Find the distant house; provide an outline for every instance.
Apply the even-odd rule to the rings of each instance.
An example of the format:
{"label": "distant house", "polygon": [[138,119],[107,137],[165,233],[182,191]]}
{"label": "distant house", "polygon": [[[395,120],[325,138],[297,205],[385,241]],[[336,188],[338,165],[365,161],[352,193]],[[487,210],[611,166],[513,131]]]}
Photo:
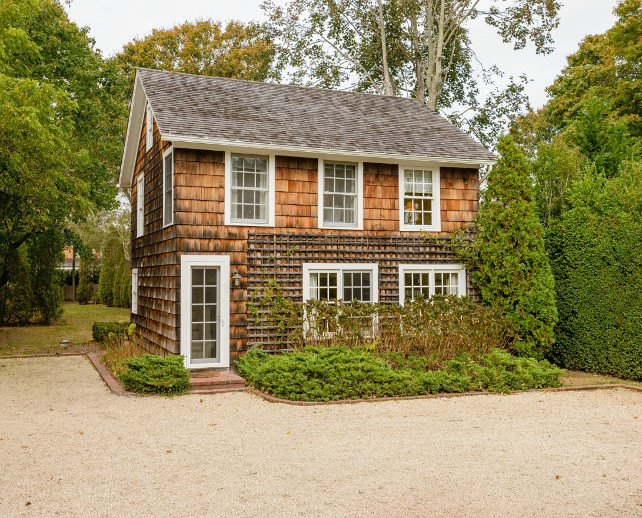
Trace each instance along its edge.
{"label": "distant house", "polygon": [[132,188],[132,319],[142,337],[172,353],[184,354],[189,368],[227,367],[234,356],[261,340],[264,329],[248,318],[247,301],[266,273],[277,277],[290,296],[302,301],[311,298],[337,298],[398,303],[421,294],[427,297],[436,293],[464,295],[470,288],[465,269],[451,260],[448,248],[425,241],[424,232],[442,235],[472,222],[478,209],[479,166],[497,161],[492,153],[443,118],[416,100],[138,69],[136,76],[120,177],[120,187]]}

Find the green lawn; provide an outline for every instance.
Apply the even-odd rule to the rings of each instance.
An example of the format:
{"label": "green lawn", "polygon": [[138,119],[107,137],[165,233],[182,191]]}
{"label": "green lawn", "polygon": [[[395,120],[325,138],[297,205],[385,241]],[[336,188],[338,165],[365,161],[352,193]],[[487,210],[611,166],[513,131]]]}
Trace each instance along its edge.
{"label": "green lawn", "polygon": [[642,386],[642,382],[638,381],[620,379],[612,376],[583,372],[579,371],[567,370],[562,376],[562,382],[563,386],[601,385],[622,383],[635,386]]}
{"label": "green lawn", "polygon": [[53,353],[67,350],[72,351],[77,348],[64,349],[59,346],[61,339],[69,340],[76,346],[92,340],[91,329],[94,321],[112,321],[129,320],[130,316],[129,309],[107,307],[103,305],[66,303],[61,319],[48,326],[0,327],[0,356],[7,355],[17,355],[41,353]]}

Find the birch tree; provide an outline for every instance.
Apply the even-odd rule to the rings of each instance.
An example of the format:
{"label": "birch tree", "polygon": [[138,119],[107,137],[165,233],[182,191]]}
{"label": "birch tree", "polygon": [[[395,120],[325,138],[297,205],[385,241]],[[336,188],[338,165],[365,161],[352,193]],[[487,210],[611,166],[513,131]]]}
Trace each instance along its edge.
{"label": "birch tree", "polygon": [[[521,50],[530,42],[538,53],[550,53],[553,47],[551,32],[558,24],[557,14],[560,6],[558,0],[296,0],[280,6],[269,0],[262,5],[270,20],[263,27],[277,46],[278,57],[287,79],[295,83],[334,88],[345,88],[381,94],[413,97],[438,111],[455,106],[478,113],[483,105],[477,98],[479,91],[473,65],[476,59],[469,37],[468,23],[481,16],[508,43]],[[510,80],[508,89],[513,105],[523,92],[521,80]],[[502,74],[497,67],[490,67],[481,71],[484,81]],[[499,91],[495,97],[496,104],[508,95]],[[488,117],[486,112],[473,126],[479,126]],[[454,121],[462,123],[461,113],[456,113]]]}

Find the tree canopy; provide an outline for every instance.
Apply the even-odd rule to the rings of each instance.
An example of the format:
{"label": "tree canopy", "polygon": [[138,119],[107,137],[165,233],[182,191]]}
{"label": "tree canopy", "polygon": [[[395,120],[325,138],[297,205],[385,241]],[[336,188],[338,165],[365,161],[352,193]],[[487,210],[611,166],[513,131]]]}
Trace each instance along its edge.
{"label": "tree canopy", "polygon": [[[115,179],[120,157],[126,110],[126,104],[122,98],[122,75],[112,63],[103,59],[84,30],[71,23],[57,0],[8,0],[0,4],[0,219],[0,285],[3,309],[7,286],[15,263],[29,254],[20,252],[20,248],[47,250],[48,258],[35,259],[31,266],[49,264],[49,269],[56,267],[63,244],[62,231],[69,220],[83,220],[92,209],[114,207],[116,194]],[[38,292],[45,292],[48,285],[38,284]],[[53,282],[51,275],[39,276]]]}
{"label": "tree canopy", "polygon": [[219,22],[211,20],[198,20],[194,22],[187,22],[168,29],[154,29],[151,34],[140,39],[135,39],[126,45],[116,58],[117,63],[125,70],[132,81],[135,67],[149,68],[195,74],[263,81],[278,78],[278,73],[273,64],[274,50],[269,39],[256,24],[245,24],[231,20],[225,27]]}

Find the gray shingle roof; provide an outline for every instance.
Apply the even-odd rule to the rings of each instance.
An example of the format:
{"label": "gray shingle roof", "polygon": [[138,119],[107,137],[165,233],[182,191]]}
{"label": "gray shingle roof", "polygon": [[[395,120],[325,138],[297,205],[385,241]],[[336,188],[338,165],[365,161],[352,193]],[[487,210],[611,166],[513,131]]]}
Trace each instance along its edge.
{"label": "gray shingle roof", "polygon": [[479,143],[424,105],[414,100],[357,93],[184,74],[138,68],[138,74],[152,109],[163,138],[174,137],[261,144],[294,148],[379,154],[440,159],[475,161],[494,161],[495,157]]}

